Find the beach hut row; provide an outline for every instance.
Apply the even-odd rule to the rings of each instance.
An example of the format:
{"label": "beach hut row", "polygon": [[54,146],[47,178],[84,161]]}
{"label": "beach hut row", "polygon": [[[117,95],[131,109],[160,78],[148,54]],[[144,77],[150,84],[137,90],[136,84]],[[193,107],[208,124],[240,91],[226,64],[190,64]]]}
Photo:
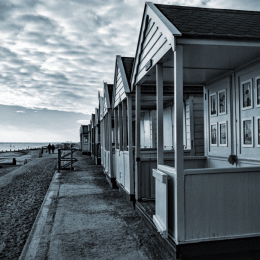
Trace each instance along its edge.
{"label": "beach hut row", "polygon": [[134,206],[158,231],[161,235],[174,249],[177,257],[200,252],[200,254],[218,253],[224,251],[254,250],[259,249],[260,225],[260,59],[260,12],[190,7],[155,4],[147,2],[144,9],[135,57],[126,57],[116,56],[114,78],[114,82],[103,84],[103,94],[98,94],[99,104],[91,118],[89,126],[83,126],[86,146],[84,151],[90,154],[97,164],[101,164],[108,180],[112,187],[117,187]]}

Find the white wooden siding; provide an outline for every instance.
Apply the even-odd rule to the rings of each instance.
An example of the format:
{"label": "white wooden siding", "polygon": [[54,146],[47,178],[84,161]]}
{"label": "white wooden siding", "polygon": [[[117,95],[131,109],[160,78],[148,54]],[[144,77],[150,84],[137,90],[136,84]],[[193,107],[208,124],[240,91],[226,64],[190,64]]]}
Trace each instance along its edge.
{"label": "white wooden siding", "polygon": [[104,111],[104,117],[106,115],[108,111],[107,106],[107,102],[106,95],[104,95],[104,109],[103,107]]}
{"label": "white wooden siding", "polygon": [[185,185],[184,189],[185,199],[185,229],[186,241],[196,241],[239,237],[252,236],[260,235],[260,206],[259,201],[260,191],[259,187],[260,177],[260,168],[241,168],[227,169],[224,168],[220,169],[211,169],[189,170],[184,170]]}
{"label": "white wooden siding", "polygon": [[126,98],[125,90],[123,84],[121,73],[119,68],[117,66],[116,74],[117,72],[116,81],[115,92],[115,96],[114,107],[116,107],[122,100]]}
{"label": "white wooden siding", "polygon": [[145,29],[143,41],[142,41],[140,53],[137,67],[136,76],[137,81],[143,77],[144,76],[146,72],[145,67],[146,63],[150,60],[153,60],[153,65],[171,48],[170,44],[167,44],[167,40],[166,36],[162,32],[163,30],[159,28],[155,21],[151,18],[148,22],[148,23]]}

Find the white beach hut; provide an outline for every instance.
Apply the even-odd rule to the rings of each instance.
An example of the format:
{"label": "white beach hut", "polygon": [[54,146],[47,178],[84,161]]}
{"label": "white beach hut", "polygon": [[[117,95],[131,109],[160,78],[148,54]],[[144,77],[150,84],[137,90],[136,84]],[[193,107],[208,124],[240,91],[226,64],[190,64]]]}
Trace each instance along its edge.
{"label": "white beach hut", "polygon": [[120,190],[120,191],[124,193],[128,201],[134,201],[134,187],[133,146],[133,130],[134,132],[133,123],[133,101],[133,94],[130,90],[130,80],[134,59],[130,57],[122,57],[118,55],[116,59],[113,90],[112,101],[112,106],[114,113],[114,137],[115,149],[114,172],[117,184]]}
{"label": "white beach hut", "polygon": [[[135,150],[135,191],[137,198],[140,198],[140,182],[142,177],[141,162],[141,110],[142,102],[145,98],[145,90],[156,93],[157,164],[153,172],[155,180],[155,211],[153,222],[160,233],[169,241],[173,241],[177,255],[187,255],[192,252],[197,254],[220,252],[226,248],[232,250],[255,249],[259,246],[260,226],[259,216],[260,210],[259,196],[260,170],[260,118],[260,78],[260,42],[260,13],[247,11],[212,9],[146,3],[143,16],[131,81],[131,90],[136,92],[135,105],[136,119]],[[203,133],[204,137],[204,151],[186,156],[185,149],[188,131],[184,131],[185,125],[186,89],[197,91],[202,86],[204,90],[203,96],[204,108],[204,130],[194,122],[194,139]],[[168,143],[175,149],[172,155],[174,166],[167,165],[164,151],[170,136],[166,130],[171,128],[164,123],[168,99],[167,92],[172,99],[173,120],[172,141]]]}

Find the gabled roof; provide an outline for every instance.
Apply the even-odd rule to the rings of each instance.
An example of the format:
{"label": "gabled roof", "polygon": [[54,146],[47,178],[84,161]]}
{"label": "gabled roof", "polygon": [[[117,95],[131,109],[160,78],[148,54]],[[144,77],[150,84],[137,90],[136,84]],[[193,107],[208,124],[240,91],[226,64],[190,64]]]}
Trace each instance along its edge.
{"label": "gabled roof", "polygon": [[120,102],[124,99],[125,99],[127,93],[130,93],[130,87],[131,75],[134,62],[134,58],[130,57],[122,57],[118,54],[116,57],[115,69],[114,78],[114,82],[112,96],[112,106],[114,107],[116,101],[116,107],[119,101]]}
{"label": "gabled roof", "polygon": [[106,103],[106,108],[111,108],[112,95],[111,91],[112,93],[113,88],[113,84],[107,84],[105,81],[104,83],[104,100]]}
{"label": "gabled roof", "polygon": [[[171,50],[175,51],[177,43],[185,45],[185,39],[188,46],[200,45],[207,44],[206,41],[211,41],[212,45],[218,46],[217,41],[224,46],[230,46],[232,50],[233,66],[228,69],[233,69],[234,66],[241,66],[246,60],[245,58],[243,62],[243,55],[249,59],[258,53],[260,34],[260,12],[223,9],[218,9],[169,5],[154,4],[150,2],[146,2],[143,15],[141,27],[139,35],[131,79],[131,89],[134,90],[136,84],[141,84],[146,81],[151,81],[155,66],[158,62],[162,62],[162,58]],[[240,59],[235,59],[236,52],[241,53],[242,47],[244,52],[241,55]],[[205,77],[202,74],[200,84],[204,82]],[[228,63],[228,58],[226,55],[224,62]],[[232,49],[234,45],[239,46],[235,49]],[[253,55],[247,55],[247,51]],[[221,55],[220,50],[217,55]]]}
{"label": "gabled roof", "polygon": [[131,75],[134,61],[134,58],[130,57],[121,57],[123,64],[126,76],[129,86],[130,86]]}
{"label": "gabled roof", "polygon": [[99,119],[100,121],[103,117],[104,109],[103,105],[104,107],[103,97],[101,96],[99,91],[98,92],[99,107],[99,113],[98,117],[99,115]]}
{"label": "gabled roof", "polygon": [[110,102],[110,105],[112,101],[113,89],[113,84],[107,84],[108,93]]}
{"label": "gabled roof", "polygon": [[[146,63],[147,62],[146,57],[155,55],[155,53],[151,54],[150,50],[156,46],[157,50],[159,49],[166,52],[171,48],[174,50],[175,48],[175,36],[181,36],[181,32],[164,16],[154,4],[150,2],[146,2],[145,5],[138,40],[136,51],[131,78],[131,89],[134,90],[134,86],[138,80],[137,77],[139,66],[142,61]],[[147,37],[151,39],[154,35],[156,39],[155,41],[148,40],[146,41]],[[146,47],[146,52],[142,58],[143,51]],[[144,69],[145,65],[140,69],[143,70],[143,75],[145,70]],[[157,60],[153,59],[153,63],[156,64]],[[147,51],[147,46],[149,46],[149,51]],[[163,45],[165,47],[162,49]],[[158,47],[157,45],[161,45]]]}
{"label": "gabled roof", "polygon": [[95,126],[98,125],[99,121],[99,109],[97,108],[95,108]]}
{"label": "gabled roof", "polygon": [[104,95],[103,100],[103,113],[102,120],[103,118],[107,113],[109,111],[107,110],[112,108],[112,96],[113,88],[113,84],[108,84],[105,82],[104,81],[104,86],[103,91]]}
{"label": "gabled roof", "polygon": [[224,9],[218,9],[194,7],[154,4],[160,11],[181,33],[183,37],[201,37],[220,38],[218,37],[227,38],[242,38],[253,39],[251,38],[260,39],[260,12],[254,11],[248,11]]}
{"label": "gabled roof", "polygon": [[90,124],[91,122],[91,126],[93,129],[95,122],[95,114],[91,114],[91,119]]}

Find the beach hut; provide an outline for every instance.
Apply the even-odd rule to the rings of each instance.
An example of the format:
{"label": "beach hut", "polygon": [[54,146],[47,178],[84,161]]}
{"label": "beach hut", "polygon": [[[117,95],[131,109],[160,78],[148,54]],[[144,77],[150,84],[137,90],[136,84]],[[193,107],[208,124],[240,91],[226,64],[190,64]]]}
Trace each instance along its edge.
{"label": "beach hut", "polygon": [[114,162],[113,164],[114,158],[113,135],[113,116],[111,104],[113,86],[112,84],[108,84],[104,81],[103,94],[104,92],[103,99],[103,107],[102,116],[100,119],[101,134],[102,138],[101,145],[101,159],[104,170],[104,172],[108,181],[112,187],[116,187],[114,171],[113,173]]}
{"label": "beach hut", "polygon": [[[138,200],[142,191],[141,183],[143,176],[141,142],[141,109],[149,110],[148,108],[154,100],[150,98],[152,91],[156,96],[156,164],[153,170],[155,185],[155,212],[152,219],[155,226],[164,238],[174,246],[177,257],[193,254],[211,254],[237,250],[253,250],[259,248],[260,224],[259,218],[260,208],[259,198],[260,168],[260,112],[260,42],[260,12],[214,9],[146,3],[141,26],[131,81],[131,90],[135,92],[135,119],[136,123],[135,146],[135,192]],[[203,87],[203,102],[196,103],[201,87]],[[192,106],[194,112],[188,121],[185,116]],[[173,121],[167,119],[167,109],[172,112]],[[169,146],[173,145],[173,150],[168,156],[165,150]],[[190,155],[185,152],[186,146],[191,148]],[[145,214],[141,206],[137,202],[136,207]],[[193,138],[189,125],[193,125]]]}
{"label": "beach hut", "polygon": [[88,125],[81,125],[80,130],[80,149],[82,152],[82,154],[88,154],[89,150],[89,142],[88,129]]}
{"label": "beach hut", "polygon": [[87,132],[88,144],[87,155],[91,156],[91,121],[90,119],[90,124],[87,125]]}
{"label": "beach hut", "polygon": [[115,154],[114,167],[113,171],[115,175],[117,185],[121,191],[126,197],[128,201],[134,201],[134,175],[133,152],[133,138],[134,134],[133,119],[133,94],[130,90],[130,81],[132,69],[134,58],[128,57],[121,57],[119,54],[116,59],[112,100],[112,106],[114,113],[114,132]]}
{"label": "beach hut", "polygon": [[[101,163],[101,154],[100,137],[100,123],[99,119],[100,117],[99,113],[100,109],[99,108],[95,108],[95,113],[94,130],[94,160],[97,165],[100,165]],[[100,99],[99,101],[99,107],[100,105]]]}
{"label": "beach hut", "polygon": [[99,116],[100,132],[100,157],[101,157],[100,161],[102,166],[104,167],[104,148],[103,150],[104,146],[103,145],[104,139],[103,135],[104,135],[103,123],[102,121],[104,117],[104,100],[103,96],[100,95],[100,92],[98,92],[99,106]]}
{"label": "beach hut", "polygon": [[90,133],[91,139],[90,137],[91,145],[90,144],[91,148],[90,146],[91,157],[94,161],[95,159],[95,114],[91,114],[90,127]]}

